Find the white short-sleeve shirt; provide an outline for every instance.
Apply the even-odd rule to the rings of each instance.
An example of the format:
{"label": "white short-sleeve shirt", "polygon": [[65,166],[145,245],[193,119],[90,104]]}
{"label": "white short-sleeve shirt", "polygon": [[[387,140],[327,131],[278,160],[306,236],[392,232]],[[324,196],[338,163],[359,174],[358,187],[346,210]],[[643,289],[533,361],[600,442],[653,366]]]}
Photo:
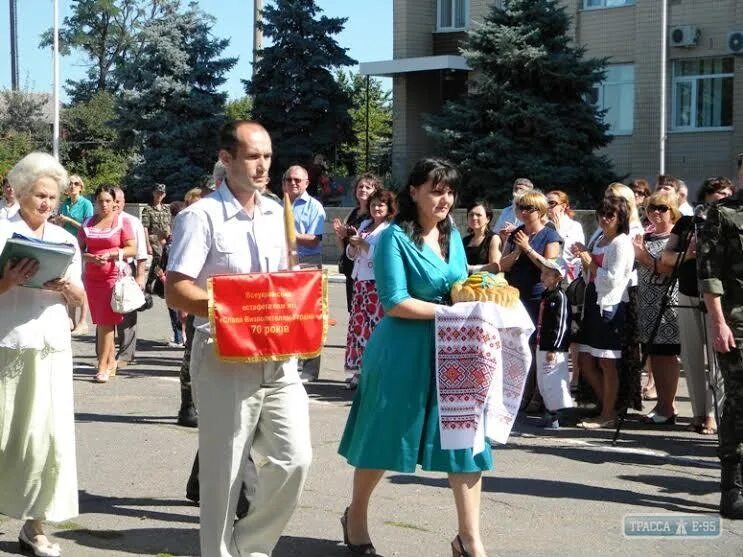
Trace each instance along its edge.
{"label": "white short-sleeve shirt", "polygon": [[[136,261],[147,260],[148,258],[146,237],[144,228],[140,220],[136,217],[122,211],[120,214],[123,220],[129,223],[132,230],[135,236],[136,248],[136,253],[135,255]],[[132,257],[127,260],[131,262]]]}
{"label": "white short-sleeve shirt", "polygon": [[[217,190],[181,211],[175,219],[173,227],[173,241],[169,254],[167,271],[180,273],[193,279],[195,284],[205,290],[209,276],[221,274],[240,274],[254,272],[271,272],[287,269],[286,240],[282,207],[276,202],[257,193],[254,215],[250,217],[232,193],[225,181]],[[196,316],[193,325],[202,332],[209,332],[207,318]]]}

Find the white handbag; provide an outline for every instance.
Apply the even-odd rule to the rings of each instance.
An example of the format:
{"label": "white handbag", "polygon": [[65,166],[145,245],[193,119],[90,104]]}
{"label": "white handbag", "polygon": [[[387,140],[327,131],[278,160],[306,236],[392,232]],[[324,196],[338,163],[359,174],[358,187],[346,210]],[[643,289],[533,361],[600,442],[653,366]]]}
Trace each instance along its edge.
{"label": "white handbag", "polygon": [[145,298],[143,292],[132,275],[128,264],[123,261],[122,250],[119,250],[119,257],[116,263],[118,274],[117,278],[115,282],[111,298],[111,308],[115,313],[126,314],[135,311],[145,304]]}

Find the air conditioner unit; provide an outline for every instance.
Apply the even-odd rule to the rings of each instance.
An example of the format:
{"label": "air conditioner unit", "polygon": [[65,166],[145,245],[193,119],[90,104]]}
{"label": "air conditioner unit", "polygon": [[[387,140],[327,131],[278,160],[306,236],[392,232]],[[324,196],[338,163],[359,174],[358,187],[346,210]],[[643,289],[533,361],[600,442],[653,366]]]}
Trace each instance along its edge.
{"label": "air conditioner unit", "polygon": [[700,29],[693,25],[681,25],[672,27],[670,28],[670,46],[689,48],[696,46],[700,37],[701,33]]}
{"label": "air conditioner unit", "polygon": [[727,46],[730,53],[737,54],[743,54],[743,31],[735,31],[728,34]]}

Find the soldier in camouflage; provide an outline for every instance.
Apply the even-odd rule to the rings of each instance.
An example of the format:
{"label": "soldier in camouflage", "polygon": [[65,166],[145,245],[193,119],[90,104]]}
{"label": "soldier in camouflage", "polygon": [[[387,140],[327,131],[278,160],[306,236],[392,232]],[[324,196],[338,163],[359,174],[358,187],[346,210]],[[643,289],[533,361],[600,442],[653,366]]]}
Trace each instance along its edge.
{"label": "soldier in camouflage", "polygon": [[169,207],[162,203],[166,195],[166,186],[162,184],[155,184],[152,191],[152,204],[145,207],[142,212],[141,221],[146,233],[148,244],[148,253],[152,255],[152,259],[146,285],[147,292],[152,293],[152,286],[157,277],[157,270],[160,268],[163,248],[170,233],[171,215]]}
{"label": "soldier in camouflage", "polygon": [[736,194],[711,206],[699,234],[697,245],[698,266],[704,298],[710,321],[712,339],[723,378],[726,396],[719,431],[720,440],[718,454],[721,464],[721,491],[720,514],[724,517],[732,519],[743,519],[743,486],[741,482],[741,445],[743,441],[743,190],[739,190]]}

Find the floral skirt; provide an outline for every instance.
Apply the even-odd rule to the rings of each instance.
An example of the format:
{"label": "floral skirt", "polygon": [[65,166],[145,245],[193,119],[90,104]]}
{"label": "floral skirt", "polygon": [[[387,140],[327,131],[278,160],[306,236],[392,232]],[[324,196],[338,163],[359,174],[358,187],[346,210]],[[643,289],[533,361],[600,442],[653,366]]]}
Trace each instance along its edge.
{"label": "floral skirt", "polygon": [[349,317],[345,358],[345,370],[354,374],[360,373],[362,355],[372,332],[384,315],[384,311],[378,297],[375,281],[371,280],[357,281],[354,284],[351,312]]}

